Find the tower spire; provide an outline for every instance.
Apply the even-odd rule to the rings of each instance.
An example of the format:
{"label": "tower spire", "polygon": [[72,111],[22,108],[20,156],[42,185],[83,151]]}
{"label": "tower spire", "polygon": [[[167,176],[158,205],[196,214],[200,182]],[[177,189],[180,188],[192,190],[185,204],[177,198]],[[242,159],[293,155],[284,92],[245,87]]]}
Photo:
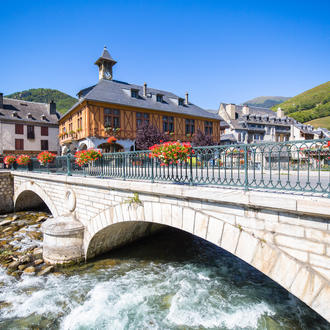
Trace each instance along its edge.
{"label": "tower spire", "polygon": [[113,79],[113,75],[112,68],[117,62],[112,58],[106,46],[105,45],[101,56],[102,57],[99,57],[95,63],[99,68],[99,77],[100,81],[102,79],[111,80]]}

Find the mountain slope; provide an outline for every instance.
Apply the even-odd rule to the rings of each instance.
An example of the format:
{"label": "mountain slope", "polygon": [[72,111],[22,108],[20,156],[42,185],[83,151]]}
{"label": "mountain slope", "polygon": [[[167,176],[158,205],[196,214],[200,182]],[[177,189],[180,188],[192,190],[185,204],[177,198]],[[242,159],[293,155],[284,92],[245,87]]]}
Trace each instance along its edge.
{"label": "mountain slope", "polygon": [[260,96],[262,97],[257,97],[245,102],[242,103],[251,106],[261,107],[270,108],[287,100],[291,98],[290,97],[278,96]]}
{"label": "mountain slope", "polygon": [[53,100],[56,104],[57,111],[61,113],[65,113],[69,109],[71,108],[74,103],[78,100],[69,95],[57,90],[53,89],[37,88],[39,89],[31,89],[18,92],[8,95],[5,97],[35,102],[48,103]]}
{"label": "mountain slope", "polygon": [[310,121],[314,119],[330,116],[330,81],[325,83],[308,90],[276,106],[272,107],[272,110],[276,111],[277,107],[280,106],[284,111],[288,115],[301,122],[305,122]]}
{"label": "mountain slope", "polygon": [[330,116],[326,116],[328,117],[324,117],[312,120],[305,123],[311,125],[316,128],[320,127],[327,128],[329,131],[330,129]]}

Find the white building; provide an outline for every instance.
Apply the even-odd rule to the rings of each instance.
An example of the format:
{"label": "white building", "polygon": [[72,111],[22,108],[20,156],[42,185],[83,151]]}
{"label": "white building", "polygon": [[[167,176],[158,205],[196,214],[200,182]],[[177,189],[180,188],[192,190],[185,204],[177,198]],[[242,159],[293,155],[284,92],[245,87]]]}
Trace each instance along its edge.
{"label": "white building", "polygon": [[19,154],[27,154],[35,156],[41,151],[48,150],[55,153],[59,153],[59,147],[58,136],[59,132],[58,125],[58,120],[61,116],[56,111],[56,105],[53,101],[49,104],[33,102],[29,102],[15,99],[4,98],[2,93],[0,93],[0,155]]}

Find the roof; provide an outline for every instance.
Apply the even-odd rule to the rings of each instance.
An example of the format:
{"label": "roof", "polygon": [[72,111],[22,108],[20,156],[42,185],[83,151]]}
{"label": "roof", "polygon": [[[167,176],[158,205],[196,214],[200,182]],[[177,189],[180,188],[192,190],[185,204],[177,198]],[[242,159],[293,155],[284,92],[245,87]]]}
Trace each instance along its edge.
{"label": "roof", "polygon": [[237,141],[234,135],[232,134],[225,134],[221,135],[221,141],[228,141],[237,142]]}
{"label": "roof", "polygon": [[[51,115],[49,112],[49,104],[44,103],[32,102],[14,99],[8,98],[3,98],[3,108],[0,108],[0,121],[18,121],[45,124],[57,124],[60,117],[59,113],[53,114]],[[44,119],[41,119],[42,115],[45,115]]]}
{"label": "roof", "polygon": [[230,127],[228,123],[219,115],[218,114],[218,110],[210,109],[205,110],[213,114],[217,114],[219,118],[220,122],[220,128],[228,128]]}
{"label": "roof", "polygon": [[[248,128],[246,124],[249,123],[267,125],[274,126],[272,125],[281,126],[289,126],[297,121],[289,117],[278,118],[276,112],[273,111],[267,108],[259,107],[249,106],[249,115],[244,115],[242,110],[244,105],[235,105],[238,118],[230,120],[230,123],[234,129],[241,129],[245,130]],[[220,106],[226,107],[227,103],[221,103]]]}
{"label": "roof", "polygon": [[113,59],[108,51],[106,46],[105,45],[101,56],[102,57],[98,58],[98,60],[94,63],[96,64],[101,60],[112,61],[110,62],[118,63],[114,60]]}
{"label": "roof", "polygon": [[[216,114],[211,113],[197,106],[190,102],[186,105],[178,105],[178,96],[170,92],[147,87],[147,96],[143,97],[143,86],[141,86],[115,80],[109,80],[101,79],[97,84],[82,90],[78,94],[80,99],[65,115],[71,111],[79,104],[86,100],[96,101],[147,109],[193,116],[218,120],[222,119]],[[139,96],[136,98],[131,96],[131,89],[139,91]],[[158,94],[163,95],[163,102],[157,102],[156,95]]]}

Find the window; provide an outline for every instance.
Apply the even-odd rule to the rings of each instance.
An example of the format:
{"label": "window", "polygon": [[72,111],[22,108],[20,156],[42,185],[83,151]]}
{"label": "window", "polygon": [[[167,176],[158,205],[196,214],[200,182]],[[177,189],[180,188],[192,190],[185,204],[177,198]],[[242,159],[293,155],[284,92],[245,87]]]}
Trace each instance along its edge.
{"label": "window", "polygon": [[209,121],[205,121],[204,124],[205,134],[208,135],[212,135],[213,133],[213,122]]}
{"label": "window", "polygon": [[180,98],[178,100],[178,104],[179,106],[183,106],[184,104],[184,99]]}
{"label": "window", "polygon": [[150,114],[146,113],[137,112],[136,115],[136,128],[138,128],[145,124],[148,125],[149,123],[149,115]]}
{"label": "window", "polygon": [[24,140],[22,139],[15,139],[15,150],[24,150]]}
{"label": "window", "polygon": [[15,124],[15,134],[24,134],[24,128],[23,124]]}
{"label": "window", "polygon": [[31,125],[27,125],[27,138],[30,139],[34,139],[35,137],[34,128],[35,127]]}
{"label": "window", "polygon": [[73,132],[73,127],[72,123],[69,123],[69,135],[72,130]]}
{"label": "window", "polygon": [[195,120],[191,119],[186,119],[185,122],[185,128],[186,134],[194,134],[195,128]]}
{"label": "window", "polygon": [[46,127],[42,126],[41,129],[41,136],[48,136],[48,127]]}
{"label": "window", "polygon": [[135,89],[131,89],[131,97],[136,98],[140,97],[139,96],[139,90]]}
{"label": "window", "polygon": [[116,109],[105,108],[104,111],[104,126],[107,127],[116,128],[120,128],[120,111]]}
{"label": "window", "polygon": [[48,140],[41,140],[41,150],[48,150]]}
{"label": "window", "polygon": [[174,117],[172,116],[163,116],[163,131],[166,132],[174,132]]}
{"label": "window", "polygon": [[157,94],[156,97],[156,101],[159,102],[163,102],[163,95],[161,94]]}

